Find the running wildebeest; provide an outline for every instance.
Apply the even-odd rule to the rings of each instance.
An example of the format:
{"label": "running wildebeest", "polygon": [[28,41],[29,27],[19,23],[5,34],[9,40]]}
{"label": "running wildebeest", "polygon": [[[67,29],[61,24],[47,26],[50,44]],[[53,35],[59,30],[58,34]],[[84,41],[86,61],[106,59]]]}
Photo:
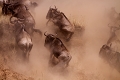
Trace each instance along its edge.
{"label": "running wildebeest", "polygon": [[120,25],[115,25],[117,26],[111,25],[109,23],[108,27],[110,28],[110,36],[107,42],[107,46],[108,45],[111,43],[116,43],[113,45],[116,45],[114,49],[116,51],[118,49],[117,46],[118,43],[119,45],[120,41],[116,32],[119,30],[120,30]]}
{"label": "running wildebeest", "polygon": [[25,0],[23,3],[28,7],[30,8],[34,8],[38,6],[37,2],[34,2],[29,0]]}
{"label": "running wildebeest", "polygon": [[[25,5],[22,4],[15,4],[15,5],[13,5],[12,7],[8,7],[11,8],[11,10],[14,10],[14,9],[12,9],[12,7],[15,7],[16,6],[17,7],[16,12],[11,16],[10,21],[13,17],[16,17],[21,22],[25,24],[25,29],[26,29],[26,31],[31,35],[33,34],[33,32],[36,32],[39,33],[40,35],[42,35],[42,32],[39,29],[35,29],[35,21],[33,17],[31,14],[27,9]],[[17,6],[18,6],[18,7]]]}
{"label": "running wildebeest", "polygon": [[46,19],[48,19],[47,25],[49,21],[53,22],[56,26],[58,26],[60,30],[64,35],[65,36],[67,41],[69,41],[72,36],[74,33],[75,28],[74,27],[68,19],[63,12],[58,11],[56,7],[54,8],[49,8],[49,10],[47,14]]}
{"label": "running wildebeest", "polygon": [[44,33],[45,37],[46,36],[44,45],[50,52],[50,58],[49,62],[52,63],[53,61],[54,63],[53,58],[56,58],[58,61],[59,62],[54,65],[57,65],[59,63],[63,62],[64,63],[64,67],[67,67],[68,66],[70,61],[72,57],[69,52],[60,39],[55,36],[56,35],[48,34]]}
{"label": "running wildebeest", "polygon": [[[15,27],[15,33],[16,45],[16,49],[18,53],[16,54],[21,55],[23,55],[19,57],[22,57],[24,61],[29,61],[29,57],[30,53],[31,50],[33,45],[31,36],[28,34],[24,27],[26,26],[20,23],[16,23],[14,27]],[[20,52],[19,53],[19,51],[20,51]]]}
{"label": "running wildebeest", "polygon": [[[120,27],[116,27],[116,26],[110,26],[109,24],[108,27],[110,27],[110,36],[109,39],[108,39],[107,44],[106,44],[101,47],[99,54],[101,58],[102,58],[110,64],[110,66],[114,67],[116,69],[120,72],[120,53],[115,49],[117,46],[115,46],[113,45],[113,42],[116,42],[117,41],[117,42],[120,42],[120,40],[118,38],[115,32],[120,29]],[[113,45],[113,46],[112,45]],[[114,47],[113,47],[114,46]]]}
{"label": "running wildebeest", "polygon": [[113,44],[108,45],[106,44],[102,46],[99,53],[100,57],[107,61],[110,65],[111,66],[115,68],[120,72],[120,53],[112,50],[111,45]]}
{"label": "running wildebeest", "polygon": [[13,20],[13,18],[16,18],[17,20],[18,21],[24,24],[25,24],[25,30],[31,35],[33,35],[33,32],[36,32],[40,34],[41,36],[42,34],[42,33],[39,29],[35,29],[35,21],[33,17],[29,11],[28,11],[27,7],[23,4],[22,3],[21,1],[20,3],[18,2],[14,3],[9,3],[8,7],[7,5],[7,10],[9,10],[11,12],[12,16],[10,17],[10,21],[13,25],[14,24],[16,20]]}

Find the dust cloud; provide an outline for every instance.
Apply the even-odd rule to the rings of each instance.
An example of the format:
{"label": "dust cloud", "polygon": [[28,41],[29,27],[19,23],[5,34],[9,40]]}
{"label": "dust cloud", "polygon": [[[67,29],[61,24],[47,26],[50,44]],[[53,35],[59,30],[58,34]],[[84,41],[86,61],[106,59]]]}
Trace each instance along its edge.
{"label": "dust cloud", "polygon": [[14,63],[14,70],[25,75],[33,77],[36,80],[120,80],[120,73],[118,73],[118,71],[113,68],[99,57],[99,51],[102,45],[106,43],[110,35],[110,31],[108,26],[109,20],[107,16],[107,12],[109,11],[111,7],[115,7],[116,11],[120,13],[120,0],[40,0],[39,2],[39,6],[35,9],[33,15],[35,19],[36,23],[36,28],[39,28],[43,33],[46,31],[49,33],[53,33],[55,27],[51,24],[50,24],[46,26],[46,22],[47,22],[46,18],[47,10],[48,12],[50,6],[54,7],[55,4],[59,10],[65,13],[65,15],[71,20],[69,21],[73,21],[74,19],[85,26],[85,31],[82,37],[76,37],[76,33],[70,42],[68,42],[72,44],[69,49],[69,46],[66,46],[69,50],[72,56],[72,59],[68,68],[64,70],[59,70],[53,67],[54,68],[49,68],[48,64],[49,56],[49,52],[44,46],[44,40],[45,38],[43,34],[42,38],[40,38],[36,35],[34,35],[33,41],[34,45],[30,55],[30,60],[29,64],[26,64]]}

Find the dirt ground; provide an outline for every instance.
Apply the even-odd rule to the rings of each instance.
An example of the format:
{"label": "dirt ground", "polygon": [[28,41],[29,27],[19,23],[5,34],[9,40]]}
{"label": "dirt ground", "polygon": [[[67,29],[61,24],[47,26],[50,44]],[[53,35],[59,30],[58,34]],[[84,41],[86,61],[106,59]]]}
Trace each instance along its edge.
{"label": "dirt ground", "polygon": [[[112,67],[105,61],[99,57],[99,51],[103,44],[107,44],[106,43],[110,35],[110,30],[108,26],[108,25],[110,21],[107,15],[111,8],[111,7],[115,7],[116,11],[120,14],[120,5],[119,7],[120,0],[41,0],[39,1],[39,5],[34,11],[31,11],[33,16],[34,16],[36,23],[36,28],[40,29],[43,33],[46,31],[49,33],[51,33],[55,34],[55,30],[58,28],[51,23],[51,21],[47,26],[46,23],[47,22],[46,18],[47,10],[48,12],[50,6],[54,7],[55,4],[59,10],[65,13],[65,15],[69,18],[71,22],[76,21],[79,25],[84,26],[85,30],[82,32],[78,29],[75,30],[75,33],[69,43],[64,41],[63,42],[68,49],[71,55],[72,55],[72,59],[68,68],[62,70],[58,67],[49,67],[48,62],[50,53],[49,52],[44,46],[44,39],[45,39],[44,35],[41,37],[38,36],[38,34],[34,34],[33,41],[33,48],[30,54],[30,59],[29,63],[26,64],[21,62],[16,58],[16,54],[17,54],[14,48],[15,43],[13,35],[13,28],[11,24],[9,22],[9,16],[2,16],[0,13],[0,23],[1,21],[0,30],[0,37],[1,35],[0,43],[1,47],[0,48],[0,65],[2,65],[2,67],[0,67],[0,80],[52,80],[120,80],[120,73],[113,67]],[[117,46],[118,46],[117,51],[120,52],[120,43],[117,43],[116,47]],[[120,31],[117,31],[116,34],[120,40],[120,34],[119,36]],[[12,75],[17,76],[17,78],[12,78]],[[6,77],[3,75],[8,75],[8,77],[4,78]],[[7,78],[11,76],[11,79]],[[6,74],[6,69],[8,70]]]}

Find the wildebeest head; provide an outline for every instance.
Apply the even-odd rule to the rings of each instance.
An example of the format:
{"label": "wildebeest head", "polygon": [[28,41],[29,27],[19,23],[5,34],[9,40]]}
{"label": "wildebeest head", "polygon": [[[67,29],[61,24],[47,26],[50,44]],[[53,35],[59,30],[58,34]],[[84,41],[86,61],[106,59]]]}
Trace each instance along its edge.
{"label": "wildebeest head", "polygon": [[47,19],[53,18],[55,13],[57,12],[57,9],[55,5],[55,8],[52,8],[50,7],[48,12],[46,18]]}
{"label": "wildebeest head", "polygon": [[100,50],[99,55],[102,57],[107,57],[105,56],[111,53],[111,45],[113,44],[106,45],[108,44],[106,44],[102,46]]}
{"label": "wildebeest head", "polygon": [[56,37],[57,33],[56,35],[50,34],[49,34],[45,32],[44,35],[46,36],[45,40],[45,44],[48,44],[53,43],[51,42],[58,37]]}

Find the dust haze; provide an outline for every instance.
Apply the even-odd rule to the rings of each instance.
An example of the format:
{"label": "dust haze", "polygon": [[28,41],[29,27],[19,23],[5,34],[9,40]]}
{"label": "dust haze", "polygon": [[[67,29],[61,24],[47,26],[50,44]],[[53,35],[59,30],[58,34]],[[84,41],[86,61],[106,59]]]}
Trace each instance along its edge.
{"label": "dust haze", "polygon": [[[12,64],[14,70],[24,75],[33,77],[36,80],[120,80],[120,73],[116,70],[113,68],[99,57],[99,51],[102,45],[106,43],[110,35],[110,31],[108,26],[109,20],[107,16],[107,12],[109,11],[111,7],[115,7],[116,11],[120,13],[120,0],[41,0],[37,2],[39,2],[39,6],[35,9],[33,13],[32,13],[35,19],[36,23],[36,28],[39,28],[43,33],[46,31],[49,33],[54,33],[54,28],[56,28],[51,22],[46,27],[46,22],[47,22],[46,18],[47,10],[48,12],[50,6],[54,7],[55,4],[59,10],[63,12],[69,18],[71,22],[75,20],[85,27],[85,31],[83,35],[78,37],[79,36],[75,33],[72,39],[69,43],[64,42],[64,43],[70,52],[72,56],[72,59],[68,68],[64,70],[59,70],[55,68],[51,68],[48,66],[48,62],[50,53],[49,52],[44,46],[44,38],[45,40],[44,34],[40,39],[36,33],[34,36],[33,41],[34,45],[32,50],[30,54],[30,60],[29,64],[15,63]],[[71,45],[69,46],[66,45],[70,43]]]}

